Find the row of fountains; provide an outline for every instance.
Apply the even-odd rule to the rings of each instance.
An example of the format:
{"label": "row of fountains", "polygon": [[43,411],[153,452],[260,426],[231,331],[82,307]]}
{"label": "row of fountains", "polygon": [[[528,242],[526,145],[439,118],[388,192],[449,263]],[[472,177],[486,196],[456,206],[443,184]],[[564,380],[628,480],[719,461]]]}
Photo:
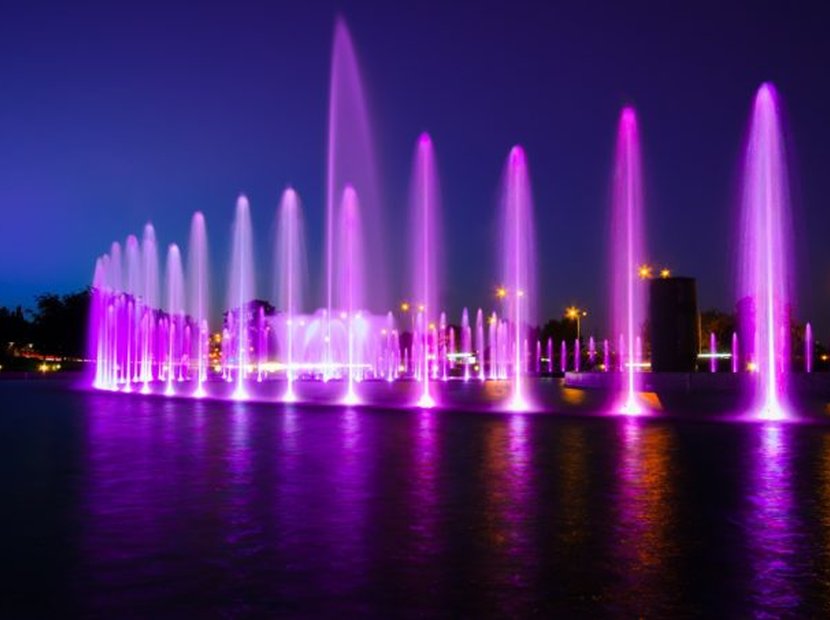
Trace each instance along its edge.
{"label": "row of fountains", "polygon": [[[325,226],[325,307],[309,313],[304,293],[307,277],[302,204],[294,188],[285,189],[277,213],[277,238],[274,250],[274,305],[257,297],[250,206],[245,196],[237,198],[225,308],[220,332],[213,333],[206,222],[201,212],[193,215],[186,262],[178,245],[168,247],[163,279],[155,230],[148,223],[141,238],[129,236],[123,246],[117,242],[95,264],[89,346],[95,365],[95,388],[175,395],[250,397],[253,384],[265,381],[281,385],[275,397],[288,403],[302,398],[297,389],[302,381],[339,385],[332,398],[347,405],[364,401],[359,385],[369,381],[416,382],[403,404],[430,408],[439,401],[439,381],[507,382],[503,406],[511,411],[544,408],[527,389],[531,377],[554,373],[554,342],[541,342],[533,330],[537,297],[534,210],[526,153],[518,145],[509,152],[504,169],[500,202],[500,303],[497,311],[477,309],[473,318],[465,308],[456,327],[451,326],[438,298],[442,256],[440,197],[433,144],[428,134],[420,135],[415,149],[410,204],[411,302],[390,311],[383,286],[378,199],[366,103],[354,51],[345,23],[337,21],[331,71]],[[746,153],[739,247],[741,263],[736,299],[751,299],[753,342],[743,366],[758,376],[755,408],[761,418],[785,416],[789,305],[794,293],[789,288],[790,218],[785,159],[776,91],[764,83],[755,99]],[[624,377],[615,410],[633,415],[645,410],[637,379],[646,364],[641,335],[645,317],[644,287],[638,282],[637,269],[646,259],[640,150],[636,113],[628,106],[620,115],[613,179],[611,242],[612,338],[587,343],[587,370],[617,371]],[[583,343],[573,342],[572,369],[579,371]],[[561,370],[566,369],[569,345],[562,341],[559,353]]]}

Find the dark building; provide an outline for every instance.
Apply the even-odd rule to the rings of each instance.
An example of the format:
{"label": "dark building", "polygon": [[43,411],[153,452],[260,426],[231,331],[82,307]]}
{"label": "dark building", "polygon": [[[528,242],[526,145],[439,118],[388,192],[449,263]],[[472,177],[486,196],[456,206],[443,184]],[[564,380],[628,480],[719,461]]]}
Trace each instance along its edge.
{"label": "dark building", "polygon": [[649,287],[649,310],[648,314],[651,346],[651,366],[653,372],[693,372],[696,366],[699,349],[699,331],[696,292],[696,279],[687,277],[670,277],[651,279]]}

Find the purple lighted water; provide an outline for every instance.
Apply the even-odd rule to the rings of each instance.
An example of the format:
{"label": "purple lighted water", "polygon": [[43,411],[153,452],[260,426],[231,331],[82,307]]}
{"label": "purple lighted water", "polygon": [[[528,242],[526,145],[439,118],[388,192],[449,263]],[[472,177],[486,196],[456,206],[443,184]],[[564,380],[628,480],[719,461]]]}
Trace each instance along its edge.
{"label": "purple lighted water", "polygon": [[757,373],[757,385],[752,406],[758,418],[771,420],[786,418],[788,414],[787,377],[790,361],[789,324],[792,316],[794,299],[794,274],[791,268],[792,232],[786,156],[778,96],[773,85],[765,82],[759,89],[754,102],[745,155],[739,241],[740,262],[737,291],[739,319],[744,336],[741,340],[745,350],[745,360]]}
{"label": "purple lighted water", "polygon": [[522,347],[528,329],[536,319],[536,250],[534,212],[527,161],[524,150],[516,145],[510,151],[503,174],[501,206],[501,240],[502,284],[505,289],[505,315],[510,327],[501,343],[506,375],[509,363],[512,380],[512,395],[509,407],[514,410],[526,410],[532,406],[523,390],[523,378]]}
{"label": "purple lighted water", "polygon": [[[0,494],[13,500],[0,512],[4,616],[13,617],[160,617],[170,615],[192,617],[489,617],[823,617],[830,603],[827,584],[830,501],[830,429],[824,426],[768,423],[718,424],[651,418],[565,416],[372,409],[130,397],[98,391],[75,392],[55,381],[0,381],[0,436],[8,438],[0,455],[0,468],[16,474],[0,478]],[[557,411],[573,411],[572,394],[563,389],[555,399]]]}
{"label": "purple lighted water", "polygon": [[625,375],[624,391],[618,410],[624,413],[635,415],[642,412],[643,408],[638,396],[637,361],[636,342],[640,335],[645,317],[644,313],[645,285],[639,281],[638,267],[646,263],[640,146],[636,113],[633,108],[627,107],[621,112],[618,130],[613,181],[610,249],[611,253],[611,306],[612,332],[621,344],[617,351],[618,362]]}
{"label": "purple lighted water", "polygon": [[[413,299],[420,317],[420,324],[423,329],[412,334],[419,344],[415,364],[420,368],[422,391],[417,404],[423,408],[430,408],[436,403],[431,391],[429,367],[430,359],[437,365],[438,341],[433,341],[434,349],[433,356],[429,355],[429,325],[436,322],[440,305],[438,294],[440,290],[441,257],[443,248],[440,226],[440,197],[433,145],[429,135],[425,133],[419,137],[416,145],[412,175],[410,201],[412,246],[411,263]],[[446,334],[446,319],[442,314],[441,333]]]}

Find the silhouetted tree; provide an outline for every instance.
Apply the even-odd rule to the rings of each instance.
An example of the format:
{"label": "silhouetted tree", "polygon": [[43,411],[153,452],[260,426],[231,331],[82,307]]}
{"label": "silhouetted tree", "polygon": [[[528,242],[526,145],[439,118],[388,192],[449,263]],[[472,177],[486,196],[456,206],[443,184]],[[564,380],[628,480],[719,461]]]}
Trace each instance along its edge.
{"label": "silhouetted tree", "polygon": [[56,294],[44,294],[37,297],[32,328],[32,339],[37,350],[42,353],[70,357],[84,357],[85,345],[90,299],[89,289],[79,292],[61,296]]}

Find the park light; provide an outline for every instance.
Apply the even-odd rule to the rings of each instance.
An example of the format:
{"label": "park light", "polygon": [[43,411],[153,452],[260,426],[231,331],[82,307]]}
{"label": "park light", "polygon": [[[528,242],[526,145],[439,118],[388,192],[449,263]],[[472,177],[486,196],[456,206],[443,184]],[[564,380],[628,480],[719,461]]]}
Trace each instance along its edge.
{"label": "park light", "polygon": [[660,271],[660,278],[665,279],[669,278],[671,275],[671,271],[667,268],[662,268]]}
{"label": "park light", "polygon": [[644,280],[647,279],[651,279],[652,277],[653,270],[651,266],[647,264],[642,264],[638,269],[637,273],[639,278]]}
{"label": "park light", "polygon": [[400,305],[400,310],[403,312],[408,312],[410,309],[410,303],[406,301],[403,301]]}
{"label": "park light", "polygon": [[579,308],[575,306],[571,306],[565,309],[565,316],[567,319],[576,321],[577,327],[577,340],[581,340],[581,319],[587,316],[587,311],[583,309]]}
{"label": "park light", "polygon": [[503,286],[498,286],[496,289],[496,297],[499,299],[503,299],[507,297],[507,289]]}

